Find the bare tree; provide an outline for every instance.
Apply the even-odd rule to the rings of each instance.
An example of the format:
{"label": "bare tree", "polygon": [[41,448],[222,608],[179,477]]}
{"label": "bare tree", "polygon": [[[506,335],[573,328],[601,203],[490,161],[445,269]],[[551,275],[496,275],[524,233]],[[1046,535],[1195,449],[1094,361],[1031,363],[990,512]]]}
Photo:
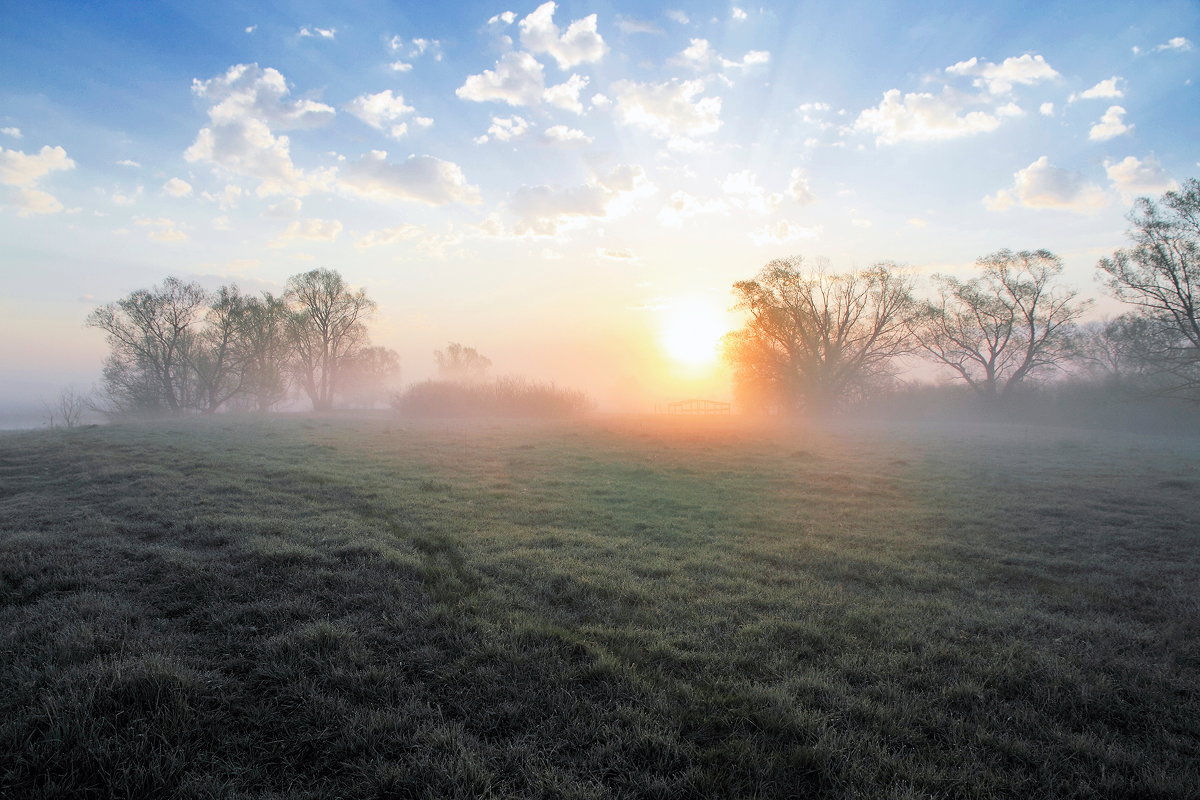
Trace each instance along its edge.
{"label": "bare tree", "polygon": [[465,347],[455,342],[450,342],[445,350],[435,350],[434,354],[438,365],[439,374],[442,379],[457,382],[477,382],[485,379],[492,362],[472,347]]}
{"label": "bare tree", "polygon": [[288,390],[287,369],[292,356],[292,348],[288,333],[289,310],[283,298],[264,293],[262,298],[246,298],[241,341],[243,364],[242,368],[246,384],[246,396],[252,400],[255,409],[262,412],[268,411],[287,397]]}
{"label": "bare tree", "polygon": [[400,375],[400,363],[398,354],[392,349],[380,346],[364,347],[345,361],[340,372],[338,394],[353,406],[372,408],[389,397]]}
{"label": "bare tree", "polygon": [[338,389],[339,371],[368,341],[364,320],[375,310],[376,304],[367,297],[364,290],[352,291],[337,271],[326,269],[315,269],[289,279],[286,298],[292,309],[288,325],[292,350],[294,371],[299,383],[309,397],[315,411],[332,409]]}
{"label": "bare tree", "polygon": [[111,351],[103,369],[103,392],[115,411],[181,411],[191,405],[195,384],[192,360],[196,343],[196,325],[208,300],[207,295],[199,285],[168,277],[160,287],[134,291],[124,299],[97,308],[88,316],[86,324],[105,331]]}
{"label": "bare tree", "polygon": [[52,429],[60,425],[69,429],[77,427],[81,422],[83,414],[89,407],[89,398],[71,385],[61,390],[57,398],[52,402],[42,400],[42,404],[45,411],[48,427]]}
{"label": "bare tree", "polygon": [[1188,179],[1180,190],[1168,192],[1157,202],[1149,198],[1138,198],[1129,219],[1133,227],[1127,232],[1134,245],[1099,261],[1099,276],[1114,296],[1136,307],[1154,343],[1143,354],[1156,377],[1160,393],[1200,400],[1200,228],[1200,180]]}
{"label": "bare tree", "polygon": [[769,262],[754,280],[735,283],[736,308],[749,312],[747,326],[728,337],[726,352],[732,363],[742,396],[768,397],[785,412],[801,408],[820,412],[893,375],[895,358],[910,351],[909,318],[914,307],[909,280],[892,265],[883,262],[867,269],[835,275],[820,267],[812,271],[799,256]]}
{"label": "bare tree", "polygon": [[1036,376],[1059,366],[1073,354],[1073,323],[1091,303],[1076,300],[1077,292],[1054,285],[1063,268],[1060,258],[1045,250],[1015,252],[1002,250],[979,259],[982,276],[965,281],[943,275],[934,276],[940,290],[936,300],[925,303],[912,329],[918,343],[934,360],[949,367],[986,401],[1000,401],[1010,396],[1017,387]]}

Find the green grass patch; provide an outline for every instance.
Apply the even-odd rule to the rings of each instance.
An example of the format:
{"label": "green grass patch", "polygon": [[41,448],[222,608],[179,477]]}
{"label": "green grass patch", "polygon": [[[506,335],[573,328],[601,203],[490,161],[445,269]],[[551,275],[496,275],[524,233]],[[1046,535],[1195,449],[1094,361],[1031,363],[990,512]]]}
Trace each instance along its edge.
{"label": "green grass patch", "polygon": [[827,429],[747,427],[728,420],[601,419],[566,423],[416,421],[365,415],[354,417],[211,418],[0,435],[0,796],[40,798],[179,797],[293,798],[1194,797],[1200,777],[1200,531],[1200,443],[1187,439],[982,425],[943,429],[846,424]]}

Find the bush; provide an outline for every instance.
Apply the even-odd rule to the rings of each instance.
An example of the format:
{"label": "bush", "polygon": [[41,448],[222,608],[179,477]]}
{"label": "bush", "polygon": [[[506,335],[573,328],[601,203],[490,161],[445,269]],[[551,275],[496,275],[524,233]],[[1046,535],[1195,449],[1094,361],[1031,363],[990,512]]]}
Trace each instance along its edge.
{"label": "bush", "polygon": [[584,392],[558,387],[552,383],[535,382],[521,377],[505,377],[486,382],[427,381],[413,385],[403,392],[393,396],[390,405],[400,413],[411,416],[435,416],[452,417],[475,416],[527,417],[562,417],[582,414],[592,406]]}

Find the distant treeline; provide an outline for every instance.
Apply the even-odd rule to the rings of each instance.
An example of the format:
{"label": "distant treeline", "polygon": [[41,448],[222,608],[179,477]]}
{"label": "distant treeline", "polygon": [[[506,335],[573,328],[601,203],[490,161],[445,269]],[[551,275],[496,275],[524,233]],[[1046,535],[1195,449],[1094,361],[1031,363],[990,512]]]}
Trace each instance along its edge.
{"label": "distant treeline", "polygon": [[1175,401],[1200,402],[1200,182],[1190,178],[1180,190],[1166,193],[1159,201],[1140,197],[1130,216],[1132,245],[1098,261],[1098,274],[1111,295],[1131,305],[1130,311],[1112,320],[1080,325],[1079,319],[1092,303],[1060,285],[1062,261],[1049,251],[998,251],[978,260],[979,275],[967,279],[935,274],[933,297],[916,298],[910,275],[890,262],[848,273],[832,274],[821,264],[811,267],[798,257],[771,261],[754,279],[734,284],[738,308],[748,313],[747,324],[726,337],[726,354],[734,369],[734,396],[741,410],[771,413],[819,413],[852,406],[879,406],[922,394],[954,405],[954,393],[900,386],[896,376],[916,358],[924,358],[948,371],[973,399],[972,409],[1000,417],[1050,401],[1051,393],[1032,391],[1052,377],[1068,385],[1077,402],[1096,394],[1126,403],[1158,397],[1161,408],[1180,409]]}

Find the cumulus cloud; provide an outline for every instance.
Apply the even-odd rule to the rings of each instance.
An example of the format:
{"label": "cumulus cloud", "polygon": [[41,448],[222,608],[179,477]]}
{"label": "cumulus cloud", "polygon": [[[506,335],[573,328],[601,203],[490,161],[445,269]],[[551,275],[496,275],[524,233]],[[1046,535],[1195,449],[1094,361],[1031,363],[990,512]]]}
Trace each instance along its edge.
{"label": "cumulus cloud", "polygon": [[1000,65],[976,58],[957,63],[945,69],[948,74],[974,77],[973,84],[995,95],[1006,94],[1012,91],[1014,85],[1031,85],[1061,76],[1040,55],[1025,54],[1018,57],[1007,58]]}
{"label": "cumulus cloud", "polygon": [[517,14],[512,11],[505,11],[490,18],[487,23],[490,26],[505,26],[510,25],[516,20]]}
{"label": "cumulus cloud", "polygon": [[821,227],[806,227],[785,219],[775,221],[749,233],[748,237],[756,246],[775,245],[791,241],[820,238]]}
{"label": "cumulus cloud", "polygon": [[355,239],[355,247],[363,249],[394,244],[419,238],[425,233],[424,229],[417,225],[406,223],[392,228],[372,230]]}
{"label": "cumulus cloud", "polygon": [[567,69],[583,63],[598,62],[608,51],[608,46],[597,31],[597,14],[592,14],[571,22],[565,32],[561,32],[553,20],[556,7],[556,2],[545,2],[519,23],[521,44],[532,53],[546,53],[554,59],[560,69]]}
{"label": "cumulus cloud", "polygon": [[183,231],[178,229],[176,222],[168,218],[135,217],[133,221],[135,225],[152,228],[147,235],[147,239],[165,243],[175,243],[188,240],[188,235]]}
{"label": "cumulus cloud", "polygon": [[743,9],[734,5],[730,12],[730,18],[735,21],[745,21],[748,17],[747,12]]}
{"label": "cumulus cloud", "polygon": [[1179,185],[1162,167],[1156,158],[1151,155],[1142,161],[1131,155],[1118,162],[1105,162],[1106,174],[1126,203],[1131,202],[1135,197],[1160,194],[1178,189]]}
{"label": "cumulus cloud", "polygon": [[298,35],[302,38],[334,39],[336,35],[336,29],[332,28],[309,27],[305,26],[299,30]]}
{"label": "cumulus cloud", "polygon": [[684,191],[675,191],[656,215],[659,222],[670,227],[682,227],[685,221],[693,217],[706,214],[726,214],[729,210],[729,206],[724,200],[718,199],[702,201]]}
{"label": "cumulus cloud", "polygon": [[1124,80],[1118,76],[1114,76],[1099,82],[1090,88],[1078,94],[1071,94],[1068,98],[1068,102],[1074,102],[1080,99],[1120,98],[1124,96],[1124,91],[1118,84]]}
{"label": "cumulus cloud", "polygon": [[191,184],[179,178],[173,177],[164,183],[163,188],[164,192],[173,197],[179,198],[184,197],[192,193],[193,189]]}
{"label": "cumulus cloud", "polygon": [[531,126],[529,122],[520,116],[515,115],[506,118],[493,117],[487,133],[475,138],[474,143],[483,144],[492,139],[506,142],[520,137],[527,133]]}
{"label": "cumulus cloud", "polygon": [[1153,48],[1153,52],[1157,52],[1173,50],[1178,51],[1188,51],[1192,49],[1193,45],[1191,41],[1184,37],[1173,37],[1165,43],[1159,45]]}
{"label": "cumulus cloud", "polygon": [[903,141],[934,141],[951,139],[995,130],[1000,124],[998,117],[980,110],[963,113],[962,99],[949,91],[939,96],[927,93],[913,93],[903,94],[896,88],[885,92],[879,106],[861,111],[854,124],[854,130],[875,134],[877,144],[893,144]]}
{"label": "cumulus cloud", "polygon": [[1099,121],[1090,128],[1088,138],[1093,141],[1106,141],[1131,131],[1135,126],[1125,124],[1124,117],[1126,110],[1120,106],[1114,105],[1109,107]]}
{"label": "cumulus cloud", "polygon": [[374,94],[365,94],[355,98],[346,107],[347,111],[375,129],[386,132],[394,138],[399,138],[407,132],[407,123],[396,123],[401,118],[413,112],[414,108],[405,104],[403,95],[394,95],[390,89]]}
{"label": "cumulus cloud", "polygon": [[1053,116],[1054,112],[1054,102],[1043,102],[1039,107],[1039,113],[1045,116]]}
{"label": "cumulus cloud", "polygon": [[0,147],[0,183],[4,187],[0,192],[3,205],[14,208],[20,216],[57,213],[63,210],[61,202],[51,194],[37,188],[38,182],[51,172],[72,170],[76,163],[67,156],[65,149],[61,147],[43,146],[37,154],[30,154]]}
{"label": "cumulus cloud", "polygon": [[1079,173],[1049,165],[1048,157],[1042,156],[1027,167],[1015,173],[1013,186],[1009,189],[1002,189],[995,194],[984,198],[985,207],[993,211],[1002,211],[1016,205],[1034,209],[1051,209],[1078,212],[1086,212],[1105,206],[1109,201],[1102,188],[1089,182]]}
{"label": "cumulus cloud", "polygon": [[512,232],[518,236],[557,236],[561,231],[581,226],[588,221],[618,216],[628,213],[636,199],[655,192],[655,188],[646,177],[643,168],[635,165],[620,165],[607,175],[593,177],[584,185],[557,187],[544,185],[520,187],[512,196],[509,207],[516,217]]}
{"label": "cumulus cloud", "polygon": [[23,133],[18,127],[5,127],[0,129],[0,134],[2,134],[17,139],[23,138]]}
{"label": "cumulus cloud", "polygon": [[344,188],[360,196],[383,200],[397,199],[424,203],[434,207],[456,202],[474,204],[482,202],[478,187],[470,185],[461,169],[457,164],[426,155],[411,155],[405,162],[396,163],[387,161],[387,152],[375,150],[365,155],[358,161],[348,165],[342,171],[339,183]]}
{"label": "cumulus cloud", "polygon": [[589,79],[573,73],[568,80],[561,84],[549,87],[544,92],[542,97],[550,105],[579,114],[583,113],[583,106],[580,100],[580,93],[588,85]]}
{"label": "cumulus cloud", "polygon": [[269,244],[273,247],[280,247],[294,240],[301,240],[325,242],[334,242],[343,230],[343,224],[338,220],[329,220],[310,218],[291,222],[278,238]]}
{"label": "cumulus cloud", "polygon": [[589,144],[594,140],[583,131],[563,125],[555,125],[545,130],[544,135],[546,141],[556,144]]}
{"label": "cumulus cloud", "polygon": [[672,59],[671,63],[698,70],[720,67],[724,69],[742,69],[769,63],[771,53],[761,50],[750,50],[739,60],[732,60],[721,56],[705,38],[691,38],[688,46]]}
{"label": "cumulus cloud", "polygon": [[805,171],[799,168],[794,168],[791,172],[787,190],[787,194],[796,202],[802,205],[806,205],[815,202],[816,198],[810,187]]}
{"label": "cumulus cloud", "polygon": [[758,184],[757,177],[753,171],[746,170],[728,174],[721,186],[728,201],[735,207],[753,214],[772,214],[782,204],[783,196],[777,193],[767,193],[763,187]]}
{"label": "cumulus cloud", "polygon": [[662,83],[644,83],[622,80],[614,84],[616,117],[619,123],[644,130],[654,137],[666,140],[674,146],[686,146],[692,139],[715,133],[723,125],[720,116],[722,101],[720,97],[701,97],[705,85],[703,80],[678,81],[672,80]]}
{"label": "cumulus cloud", "polygon": [[463,85],[456,90],[456,95],[463,99],[477,102],[500,101],[515,106],[536,104],[542,97],[545,83],[544,68],[533,56],[525,52],[515,51],[504,54],[497,63],[494,70],[485,70],[480,74],[468,76]]}
{"label": "cumulus cloud", "polygon": [[184,153],[185,160],[193,163],[206,161],[225,171],[259,179],[258,193],[262,196],[288,193],[303,194],[328,184],[329,175],[307,175],[292,163],[288,136],[275,136],[273,129],[309,128],[326,123],[335,115],[334,108],[314,100],[289,98],[290,90],[282,74],[271,68],[262,69],[256,64],[240,64],[229,68],[226,73],[206,81],[193,80],[194,94],[213,102],[208,111],[210,125],[201,129],[192,145]]}

